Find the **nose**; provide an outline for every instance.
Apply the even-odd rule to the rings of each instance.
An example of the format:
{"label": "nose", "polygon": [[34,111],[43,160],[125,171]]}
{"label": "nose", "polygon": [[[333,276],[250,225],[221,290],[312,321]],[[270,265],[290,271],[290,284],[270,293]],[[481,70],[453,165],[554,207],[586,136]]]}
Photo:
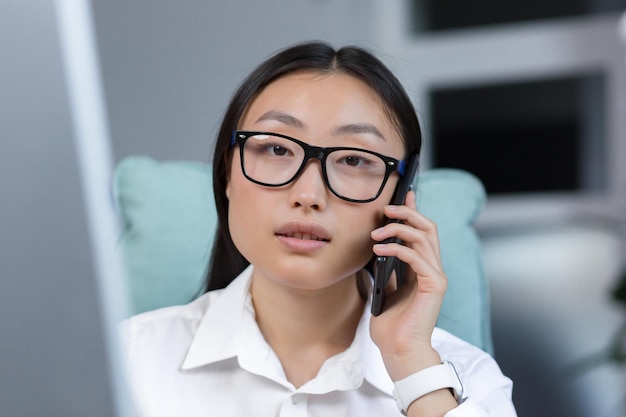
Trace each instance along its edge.
{"label": "nose", "polygon": [[289,204],[293,207],[301,207],[305,209],[322,210],[326,208],[329,191],[324,182],[321,165],[321,161],[315,160],[310,160],[305,167],[303,171],[290,186],[289,191]]}

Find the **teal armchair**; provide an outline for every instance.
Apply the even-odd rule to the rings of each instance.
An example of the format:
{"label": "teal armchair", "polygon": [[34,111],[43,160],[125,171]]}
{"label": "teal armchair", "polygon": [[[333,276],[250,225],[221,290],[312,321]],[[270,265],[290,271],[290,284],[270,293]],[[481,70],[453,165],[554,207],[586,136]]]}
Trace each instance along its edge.
{"label": "teal armchair", "polygon": [[[126,265],[133,314],[162,307],[186,303],[200,295],[205,277],[216,227],[216,214],[213,197],[210,166],[197,162],[181,161],[159,162],[146,157],[128,157],[116,167],[114,181],[114,199],[124,226],[119,245]],[[485,191],[479,180],[467,172],[451,169],[434,169],[419,174],[416,183],[416,199],[418,210],[438,224],[443,266],[449,280],[448,288],[438,322],[438,326],[490,353],[492,349],[488,286],[483,267],[480,242],[472,225],[485,202]]]}

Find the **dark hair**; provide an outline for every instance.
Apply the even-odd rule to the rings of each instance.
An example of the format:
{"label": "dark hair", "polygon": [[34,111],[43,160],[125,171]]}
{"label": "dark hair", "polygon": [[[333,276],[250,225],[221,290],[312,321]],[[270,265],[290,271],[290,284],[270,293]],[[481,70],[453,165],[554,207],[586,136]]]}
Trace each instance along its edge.
{"label": "dark hair", "polygon": [[205,287],[205,291],[224,288],[250,264],[237,249],[232,240],[228,226],[228,200],[225,196],[229,169],[232,157],[231,137],[248,105],[268,84],[286,74],[309,71],[327,74],[338,72],[351,75],[365,83],[377,93],[404,143],[406,156],[421,149],[421,131],[415,110],[405,91],[397,79],[381,61],[362,48],[350,46],[336,50],[326,43],[318,42],[309,42],[295,45],[280,51],[259,65],[242,83],[233,96],[224,116],[217,138],[213,161],[213,184],[218,220],[218,225]]}

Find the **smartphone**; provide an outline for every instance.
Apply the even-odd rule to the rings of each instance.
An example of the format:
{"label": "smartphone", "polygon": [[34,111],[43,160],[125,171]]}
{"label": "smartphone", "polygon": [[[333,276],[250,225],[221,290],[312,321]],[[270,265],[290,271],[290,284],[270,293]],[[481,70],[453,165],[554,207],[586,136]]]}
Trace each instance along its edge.
{"label": "smartphone", "polygon": [[[395,257],[378,256],[375,261],[374,270],[374,280],[371,311],[372,315],[376,316],[382,313],[384,308],[385,294],[385,288],[393,271],[395,270],[398,287],[402,285],[405,281],[406,271],[406,264]],[[412,189],[419,163],[419,155],[416,151],[409,158],[407,169],[397,185],[391,201],[391,205],[403,205],[408,191]],[[401,243],[400,238],[395,237],[384,240],[382,243]],[[386,224],[398,221],[388,219]]]}

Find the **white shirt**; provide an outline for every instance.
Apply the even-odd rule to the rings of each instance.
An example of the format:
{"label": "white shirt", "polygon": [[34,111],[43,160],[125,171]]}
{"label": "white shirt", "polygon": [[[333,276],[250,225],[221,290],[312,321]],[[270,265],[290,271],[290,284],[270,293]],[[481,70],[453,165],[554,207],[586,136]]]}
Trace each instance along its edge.
{"label": "white shirt", "polygon": [[[328,359],[314,379],[297,388],[287,380],[278,358],[264,339],[256,323],[249,290],[252,267],[249,267],[225,289],[209,292],[187,305],[170,307],[134,316],[122,324],[122,333],[131,387],[138,415],[142,417],[271,416],[290,417],[303,416],[401,416],[392,395],[393,383],[386,371],[379,350],[369,336],[369,305],[365,308],[353,342],[347,350]],[[511,399],[512,382],[501,373],[497,364],[488,354],[436,327],[432,339],[433,346],[443,359],[453,362],[465,389],[466,400],[455,409],[447,413],[445,417],[516,416]]]}

